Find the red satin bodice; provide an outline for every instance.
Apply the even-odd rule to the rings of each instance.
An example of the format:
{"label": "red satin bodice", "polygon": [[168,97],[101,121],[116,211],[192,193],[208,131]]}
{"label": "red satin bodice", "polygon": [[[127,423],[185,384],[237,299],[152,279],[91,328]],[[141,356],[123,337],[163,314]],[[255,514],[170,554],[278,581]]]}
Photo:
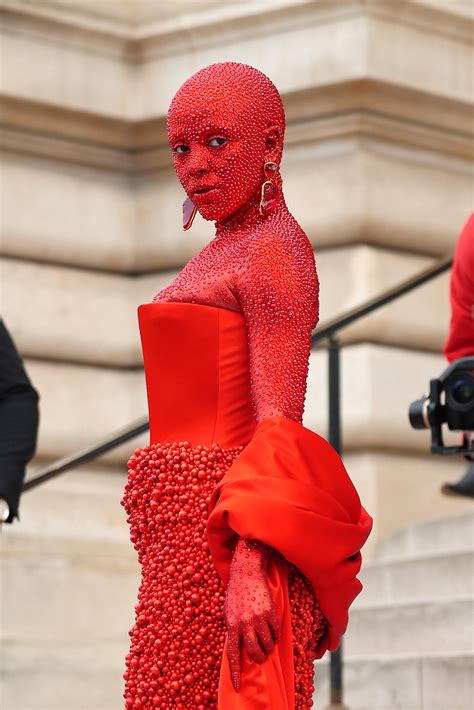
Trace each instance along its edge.
{"label": "red satin bodice", "polygon": [[138,309],[138,315],[146,378],[150,424],[150,443],[178,441],[186,440],[194,446],[199,444],[209,446],[213,443],[226,447],[249,443],[256,426],[251,402],[248,345],[244,316],[240,313],[217,307],[191,303],[163,302],[143,304]]}

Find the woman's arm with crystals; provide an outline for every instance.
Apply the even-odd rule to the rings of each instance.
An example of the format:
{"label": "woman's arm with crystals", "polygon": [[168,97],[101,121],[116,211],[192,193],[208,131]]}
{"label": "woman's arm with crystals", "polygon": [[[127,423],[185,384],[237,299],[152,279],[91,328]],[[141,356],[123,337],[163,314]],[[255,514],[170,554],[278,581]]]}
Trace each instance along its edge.
{"label": "woman's arm with crystals", "polygon": [[[301,422],[304,406],[312,331],[318,321],[319,286],[313,253],[308,240],[302,237],[299,242],[285,242],[272,236],[258,239],[249,250],[246,266],[239,273],[236,291],[245,317],[248,334],[252,399],[257,422],[274,415],[285,416]],[[236,690],[240,690],[240,647],[242,641],[250,658],[257,663],[262,663],[277,641],[280,633],[279,622],[265,572],[272,549],[258,540],[239,538],[233,555],[224,608],[228,632],[228,657],[233,685]]]}

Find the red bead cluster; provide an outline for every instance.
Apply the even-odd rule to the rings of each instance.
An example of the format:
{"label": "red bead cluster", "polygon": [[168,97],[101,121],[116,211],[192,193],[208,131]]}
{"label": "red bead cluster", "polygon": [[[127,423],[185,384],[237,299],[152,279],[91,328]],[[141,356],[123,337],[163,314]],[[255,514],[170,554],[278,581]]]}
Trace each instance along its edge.
{"label": "red bead cluster", "polygon": [[[125,710],[147,710],[158,709],[195,710],[216,709],[219,672],[226,631],[223,612],[224,588],[213,565],[206,538],[208,501],[216,485],[242,450],[243,446],[223,448],[218,445],[192,447],[188,441],[150,445],[136,450],[128,462],[128,479],[121,502],[127,514],[131,539],[142,567],[134,625],[130,631],[131,647],[126,657],[125,688]],[[304,709],[312,707],[314,647],[325,629],[325,621],[307,579],[290,563],[289,568],[289,592],[293,638],[296,708]]]}
{"label": "red bead cluster", "polygon": [[310,583],[304,575],[292,564],[288,564],[288,578],[293,644],[295,687],[295,709],[307,710],[313,706],[314,680],[314,662],[316,658],[315,650],[318,642],[325,632],[327,627],[327,621],[320,608]]}
{"label": "red bead cluster", "polygon": [[219,671],[225,636],[225,623],[223,615],[224,589],[212,562],[206,538],[206,527],[209,498],[214,488],[243,447],[222,448],[217,445],[192,447],[188,441],[175,443],[155,444],[136,450],[129,462],[128,480],[121,503],[127,512],[131,538],[142,566],[142,577],[139,589],[135,624],[130,631],[131,647],[126,659],[125,690],[126,710],[176,709],[181,710],[216,708]]}

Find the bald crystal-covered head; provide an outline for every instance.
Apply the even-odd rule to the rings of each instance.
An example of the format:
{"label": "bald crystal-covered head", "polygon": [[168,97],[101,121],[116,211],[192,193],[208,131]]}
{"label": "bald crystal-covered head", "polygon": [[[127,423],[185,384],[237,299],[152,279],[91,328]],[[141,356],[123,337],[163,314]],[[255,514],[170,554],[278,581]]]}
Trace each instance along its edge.
{"label": "bald crystal-covered head", "polygon": [[[168,139],[173,152],[175,170],[184,189],[206,220],[221,220],[233,214],[259,192],[264,179],[264,162],[271,161],[280,164],[284,140],[285,116],[281,98],[275,86],[267,76],[250,65],[233,62],[211,64],[192,75],[180,88],[170,104],[167,119]],[[274,180],[275,185],[282,187],[279,173]]]}

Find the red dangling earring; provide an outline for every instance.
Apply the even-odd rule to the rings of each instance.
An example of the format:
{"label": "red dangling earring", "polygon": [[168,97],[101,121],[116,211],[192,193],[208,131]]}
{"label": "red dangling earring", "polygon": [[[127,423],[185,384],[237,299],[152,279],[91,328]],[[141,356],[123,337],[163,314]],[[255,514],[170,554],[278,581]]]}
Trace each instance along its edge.
{"label": "red dangling earring", "polygon": [[195,216],[197,212],[197,208],[189,197],[187,197],[183,204],[183,230],[188,230],[191,226],[193,222]]}
{"label": "red dangling earring", "polygon": [[273,212],[276,206],[278,193],[276,186],[271,181],[275,176],[279,166],[273,162],[266,162],[264,165],[264,172],[266,179],[261,188],[261,198],[259,206],[259,213],[263,216],[267,216]]}

